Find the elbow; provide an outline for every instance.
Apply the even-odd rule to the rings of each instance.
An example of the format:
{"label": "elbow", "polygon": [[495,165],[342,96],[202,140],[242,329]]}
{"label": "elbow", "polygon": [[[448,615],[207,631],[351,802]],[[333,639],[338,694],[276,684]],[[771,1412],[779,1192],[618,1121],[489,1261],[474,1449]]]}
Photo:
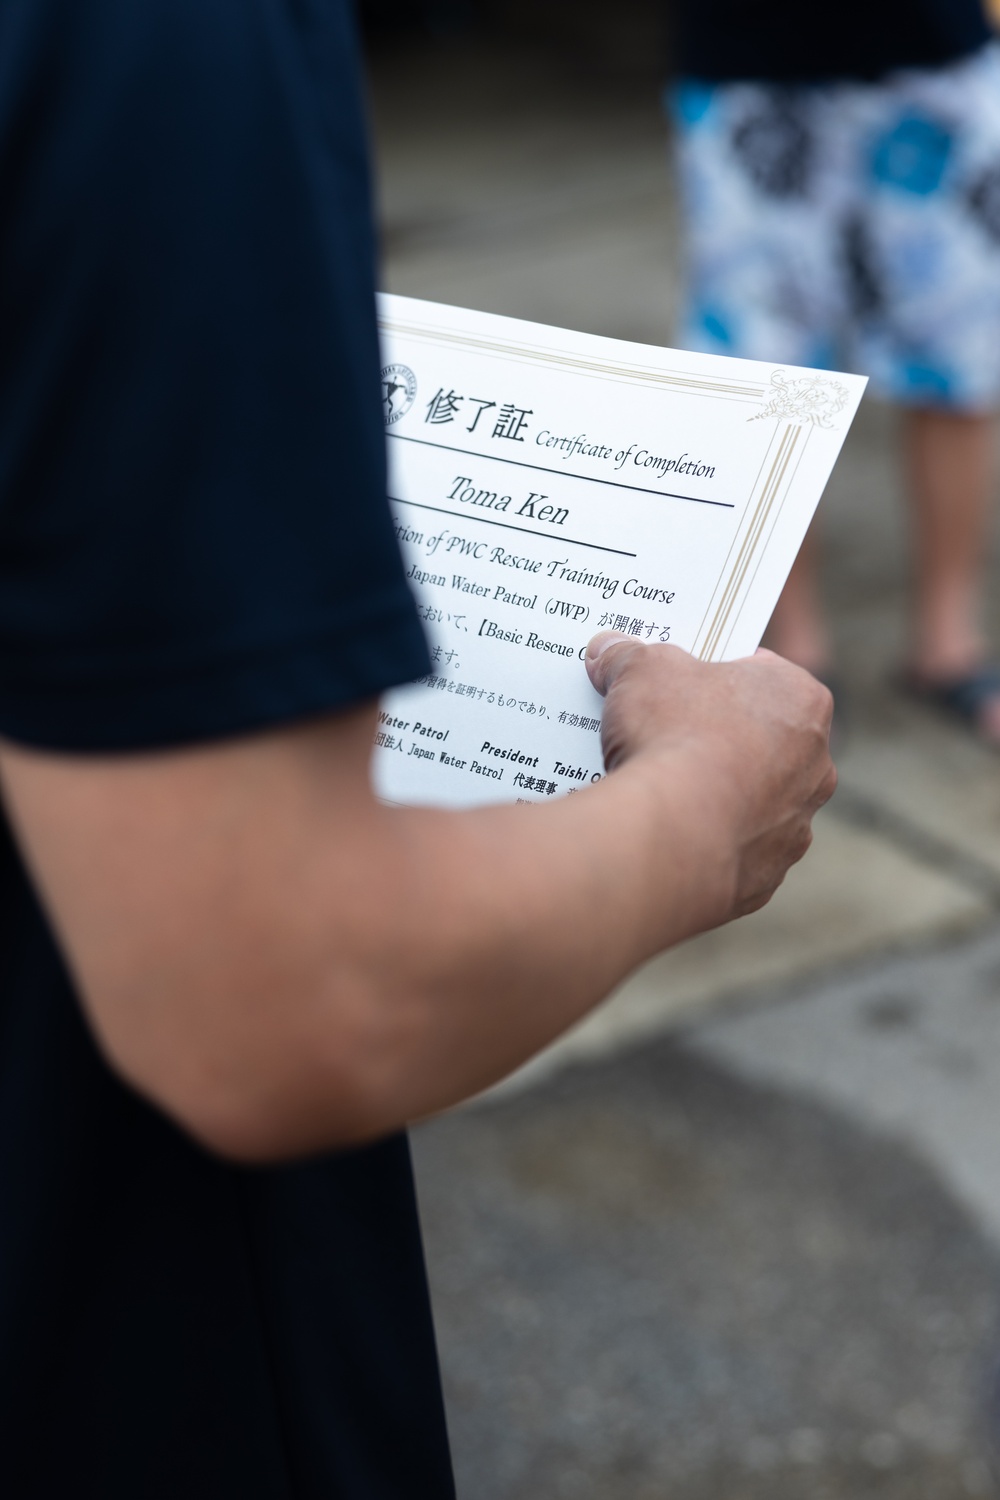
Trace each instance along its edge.
{"label": "elbow", "polygon": [[257,1078],[223,1089],[206,1080],[195,1082],[166,1077],[130,1080],[136,1089],[206,1151],[225,1160],[246,1166],[278,1164],[326,1152],[361,1146],[403,1125],[380,1106],[374,1091],[348,1069],[340,1068],[324,1095],[270,1077]]}
{"label": "elbow", "polygon": [[138,1091],[206,1152],[230,1163],[249,1167],[273,1165],[292,1161],[327,1150],[349,1147],[361,1143],[361,1128],[348,1118],[335,1127],[329,1121],[323,1130],[310,1130],[280,1096],[253,1095],[248,1090],[222,1098],[208,1090],[178,1089],[165,1080],[151,1087],[136,1083]]}
{"label": "elbow", "polygon": [[113,1027],[99,1028],[99,1039],[108,1062],[122,1080],[208,1152],[230,1162],[251,1166],[290,1161],[318,1153],[363,1145],[401,1127],[405,1122],[387,1094],[382,1070],[373,1064],[371,1044],[332,1027],[320,1046],[298,1042],[294,1036],[277,1036],[256,1047],[245,1035],[197,1037],[188,1031],[181,1046],[148,1033],[140,1038]]}

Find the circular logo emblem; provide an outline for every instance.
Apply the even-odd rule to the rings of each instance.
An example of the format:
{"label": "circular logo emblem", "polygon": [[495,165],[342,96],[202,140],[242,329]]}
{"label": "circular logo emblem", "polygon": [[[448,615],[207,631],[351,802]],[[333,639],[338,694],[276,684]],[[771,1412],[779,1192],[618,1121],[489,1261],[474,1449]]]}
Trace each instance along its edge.
{"label": "circular logo emblem", "polygon": [[410,368],[402,364],[391,364],[381,369],[381,379],[383,398],[384,421],[386,425],[393,425],[410,410],[415,399],[417,388],[416,377]]}

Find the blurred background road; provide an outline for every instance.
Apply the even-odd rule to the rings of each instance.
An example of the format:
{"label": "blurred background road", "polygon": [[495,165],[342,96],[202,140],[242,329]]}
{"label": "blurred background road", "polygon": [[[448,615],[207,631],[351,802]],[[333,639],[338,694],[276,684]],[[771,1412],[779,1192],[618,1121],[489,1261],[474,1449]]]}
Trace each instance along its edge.
{"label": "blurred background road", "polygon": [[[415,1146],[459,1484],[462,1500],[791,1500],[941,1500],[998,1493],[990,1474],[989,1398],[1000,1328],[1000,758],[894,690],[905,619],[906,546],[891,412],[865,402],[823,503],[826,581],[847,692],[841,790],[818,822],[815,848],[766,911],[660,958],[630,980],[593,1018],[486,1101],[416,1131]],[[369,7],[373,112],[381,188],[385,286],[398,292],[651,343],[670,343],[679,272],[660,89],[662,70],[659,17],[651,3],[507,5],[498,19],[444,3],[419,13],[384,0]],[[1000,592],[992,589],[994,639],[1000,644]]]}

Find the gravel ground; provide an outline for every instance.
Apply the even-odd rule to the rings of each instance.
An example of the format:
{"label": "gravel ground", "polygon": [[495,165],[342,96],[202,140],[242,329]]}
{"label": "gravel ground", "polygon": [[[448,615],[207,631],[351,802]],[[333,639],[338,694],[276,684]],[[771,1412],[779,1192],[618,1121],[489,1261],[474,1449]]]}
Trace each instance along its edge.
{"label": "gravel ground", "polygon": [[995,1494],[986,1465],[984,1395],[997,1337],[1000,1273],[997,1253],[928,1168],[906,1150],[812,1103],[742,1080],[669,1039],[625,1056],[562,1074],[540,1089],[445,1118],[416,1131],[414,1143],[461,1500],[869,1500],[947,1500]]}

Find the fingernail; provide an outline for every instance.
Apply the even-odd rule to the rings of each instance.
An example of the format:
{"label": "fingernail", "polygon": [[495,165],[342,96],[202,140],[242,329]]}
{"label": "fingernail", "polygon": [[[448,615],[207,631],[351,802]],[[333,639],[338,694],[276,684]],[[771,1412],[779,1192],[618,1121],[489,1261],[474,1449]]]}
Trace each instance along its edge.
{"label": "fingernail", "polygon": [[608,649],[617,643],[631,638],[622,632],[613,630],[608,630],[596,634],[587,645],[586,657],[587,661],[595,661]]}

